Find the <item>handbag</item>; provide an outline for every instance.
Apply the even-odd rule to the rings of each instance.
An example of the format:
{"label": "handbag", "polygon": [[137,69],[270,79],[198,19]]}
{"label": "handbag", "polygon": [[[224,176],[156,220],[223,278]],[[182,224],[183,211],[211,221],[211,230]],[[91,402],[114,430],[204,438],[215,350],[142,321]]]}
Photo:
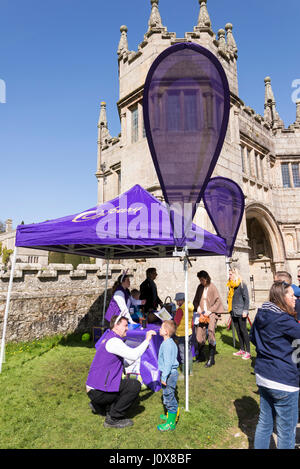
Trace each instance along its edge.
{"label": "handbag", "polygon": [[209,324],[210,317],[209,316],[205,316],[202,312],[199,317],[199,324],[205,325],[203,324]]}
{"label": "handbag", "polygon": [[[172,300],[170,296],[167,296],[162,306],[163,307],[170,313],[168,314],[173,314],[176,309],[176,305],[172,302]],[[167,302],[168,298],[171,301]]]}

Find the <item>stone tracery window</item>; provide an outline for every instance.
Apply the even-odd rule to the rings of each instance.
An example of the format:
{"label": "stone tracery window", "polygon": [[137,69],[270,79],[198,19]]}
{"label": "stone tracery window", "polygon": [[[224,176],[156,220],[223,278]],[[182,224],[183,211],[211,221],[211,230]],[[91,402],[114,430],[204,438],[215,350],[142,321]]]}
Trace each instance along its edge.
{"label": "stone tracery window", "polygon": [[292,163],[292,167],[293,181],[294,187],[300,187],[300,178],[299,167],[299,163]]}
{"label": "stone tracery window", "polygon": [[282,179],[283,187],[286,188],[290,188],[291,186],[290,176],[289,171],[289,164],[287,163],[282,163],[281,165]]}

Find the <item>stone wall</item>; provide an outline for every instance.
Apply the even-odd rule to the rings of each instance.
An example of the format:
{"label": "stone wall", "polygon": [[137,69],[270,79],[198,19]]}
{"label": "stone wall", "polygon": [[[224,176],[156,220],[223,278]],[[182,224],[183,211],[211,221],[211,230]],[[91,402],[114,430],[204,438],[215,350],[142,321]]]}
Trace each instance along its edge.
{"label": "stone wall", "polygon": [[[57,334],[92,332],[92,327],[102,325],[103,306],[106,278],[106,263],[100,267],[96,265],[86,265],[80,264],[75,271],[72,265],[64,264],[50,264],[46,268],[36,264],[16,264],[9,311],[6,335],[6,341],[14,342],[29,341]],[[120,265],[117,260],[112,260],[109,265],[108,276],[108,283],[107,306],[111,297],[111,289],[115,281],[122,271],[128,268],[128,272],[131,278],[131,289],[138,287],[145,278],[145,272],[148,267],[156,267],[158,274],[156,282],[159,296],[163,302],[169,295],[173,301],[176,292],[184,292],[185,277],[183,269],[183,263],[179,258],[168,260],[164,259],[142,260],[138,261],[132,260],[125,261]],[[212,280],[219,290],[225,310],[227,290],[226,285],[226,271],[225,260],[222,256],[212,257],[191,258],[192,265],[188,274],[188,288],[189,302],[193,300],[199,282],[197,276],[197,272],[203,269],[211,272],[212,263],[217,264],[219,275],[212,276]],[[2,336],[3,321],[10,271],[5,272],[0,270],[0,331]],[[246,265],[247,254],[240,251],[239,256],[241,262],[239,267],[246,283],[251,297],[250,282],[242,268]],[[229,316],[224,314],[218,323],[223,325],[227,323]],[[256,311],[252,304],[250,314],[252,321]]]}
{"label": "stone wall", "polygon": [[[6,336],[6,341],[29,341],[56,334],[91,331],[93,326],[101,325],[106,277],[106,266],[101,269],[95,265],[79,265],[75,271],[72,265],[60,264],[50,264],[46,269],[36,264],[16,264],[9,311]],[[0,271],[0,330],[2,334],[3,323],[10,272]],[[111,264],[108,274],[108,287],[111,289],[115,279],[124,267],[118,264]],[[108,290],[107,302],[110,298],[110,290]]]}

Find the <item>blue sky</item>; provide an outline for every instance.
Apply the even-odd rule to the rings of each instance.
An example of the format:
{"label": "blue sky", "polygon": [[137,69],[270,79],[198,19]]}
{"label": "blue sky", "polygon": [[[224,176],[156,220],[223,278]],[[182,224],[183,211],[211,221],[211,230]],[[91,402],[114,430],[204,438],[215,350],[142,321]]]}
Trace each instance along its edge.
{"label": "blue sky", "polygon": [[[12,217],[14,227],[22,221],[29,223],[42,221],[78,212],[97,205],[97,185],[95,176],[97,155],[97,124],[101,101],[106,100],[110,134],[116,136],[121,131],[116,104],[118,100],[118,72],[117,51],[121,25],[127,25],[129,49],[136,50],[147,29],[151,8],[149,0],[2,0],[0,6],[0,79],[6,83],[6,103],[0,103],[0,172],[1,176],[0,221]],[[286,126],[295,121],[295,105],[292,101],[292,82],[300,77],[299,21],[300,15],[300,0],[252,0],[246,3],[239,0],[208,0],[208,9],[215,33],[228,22],[233,23],[233,32],[239,51],[238,68],[240,97],[247,104],[263,115],[265,75],[271,76],[278,111]],[[164,26],[181,38],[196,25],[199,11],[198,0],[160,0],[159,8]]]}

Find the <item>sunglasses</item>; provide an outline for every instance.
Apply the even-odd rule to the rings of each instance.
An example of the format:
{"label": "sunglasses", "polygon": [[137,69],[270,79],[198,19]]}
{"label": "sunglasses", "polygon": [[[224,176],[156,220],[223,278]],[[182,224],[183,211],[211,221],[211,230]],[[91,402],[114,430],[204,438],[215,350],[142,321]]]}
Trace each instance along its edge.
{"label": "sunglasses", "polygon": [[283,285],[285,289],[286,288],[287,288],[291,286],[291,285],[284,281],[275,281],[274,283],[278,285]]}

